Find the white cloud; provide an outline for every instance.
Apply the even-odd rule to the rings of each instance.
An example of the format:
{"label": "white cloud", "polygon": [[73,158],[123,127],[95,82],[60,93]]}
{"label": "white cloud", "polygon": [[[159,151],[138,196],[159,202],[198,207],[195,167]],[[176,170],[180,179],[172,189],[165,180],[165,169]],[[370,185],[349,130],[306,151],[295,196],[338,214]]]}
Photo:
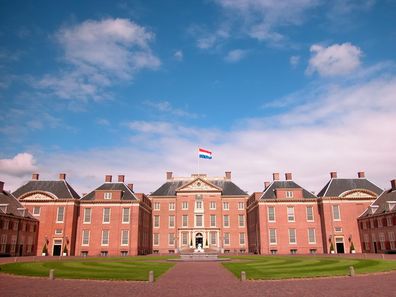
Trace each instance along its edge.
{"label": "white cloud", "polygon": [[189,112],[183,109],[174,107],[169,101],[155,101],[147,100],[143,102],[144,105],[149,107],[157,111],[161,112],[161,115],[168,115],[187,118],[190,118],[194,119],[199,117],[199,115],[194,113]]}
{"label": "white cloud", "polygon": [[297,67],[300,61],[300,56],[291,56],[289,60],[289,61],[293,68]]}
{"label": "white cloud", "polygon": [[344,43],[342,44],[336,44],[326,47],[316,44],[311,46],[310,50],[312,54],[312,56],[309,61],[309,65],[306,71],[309,75],[317,71],[321,76],[331,76],[344,75],[350,73],[355,70],[359,67],[361,63],[360,59],[363,54],[360,48],[355,46],[350,43]]}
{"label": "white cloud", "polygon": [[0,173],[8,176],[21,177],[27,174],[33,173],[31,172],[37,169],[35,164],[36,162],[32,154],[28,153],[19,153],[14,157],[10,159],[0,159]]}
{"label": "white cloud", "polygon": [[200,26],[192,25],[188,30],[190,35],[196,39],[196,45],[199,49],[206,50],[215,49],[221,47],[226,40],[230,38],[230,28],[228,24],[224,23],[220,25],[220,27],[214,30],[211,30],[207,28]]}
{"label": "white cloud", "polygon": [[182,50],[178,50],[174,52],[174,58],[179,61],[182,61],[184,56],[183,53],[183,51]]}
{"label": "white cloud", "polygon": [[329,179],[328,173],[333,170],[338,171],[340,177],[355,177],[357,171],[365,170],[368,178],[382,187],[389,187],[389,180],[394,177],[396,143],[392,137],[396,123],[396,111],[392,108],[396,91],[396,76],[388,75],[379,78],[355,82],[348,85],[317,85],[291,95],[297,97],[299,105],[270,118],[244,119],[236,119],[236,126],[229,130],[219,130],[208,127],[198,128],[167,121],[133,121],[126,124],[125,134],[130,133],[131,144],[70,153],[38,153],[36,157],[40,160],[40,171],[47,176],[56,177],[58,172],[65,171],[71,179],[71,183],[79,193],[91,190],[102,182],[105,174],[126,174],[127,180],[133,182],[137,191],[152,192],[165,181],[165,171],[173,171],[178,176],[185,176],[197,171],[197,147],[201,146],[212,150],[215,156],[213,160],[200,162],[201,171],[216,176],[222,175],[225,170],[232,170],[234,181],[244,189],[250,192],[262,190],[263,182],[271,178],[272,172],[293,172],[295,181],[310,190],[319,191]]}
{"label": "white cloud", "polygon": [[154,33],[143,27],[127,19],[115,19],[110,18],[99,21],[88,20],[74,26],[61,28],[56,34],[56,39],[65,53],[63,59],[67,64],[69,68],[57,74],[49,74],[34,83],[35,87],[46,90],[61,98],[82,99],[101,99],[105,97],[104,90],[111,85],[120,81],[130,81],[138,71],[145,69],[157,69],[161,63],[158,57],[153,54],[150,45],[154,38]]}
{"label": "white cloud", "polygon": [[247,56],[248,52],[247,50],[237,49],[229,51],[227,55],[225,56],[224,60],[231,63],[234,63],[239,61]]}

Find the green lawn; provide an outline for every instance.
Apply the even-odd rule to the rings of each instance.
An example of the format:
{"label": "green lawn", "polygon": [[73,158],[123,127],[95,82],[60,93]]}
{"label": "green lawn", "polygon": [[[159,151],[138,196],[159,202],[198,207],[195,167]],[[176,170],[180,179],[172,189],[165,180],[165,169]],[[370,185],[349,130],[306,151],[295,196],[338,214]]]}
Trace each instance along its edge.
{"label": "green lawn", "polygon": [[333,276],[347,275],[349,271],[349,267],[353,266],[356,274],[396,270],[396,261],[391,261],[368,259],[359,259],[324,257],[309,257],[287,256],[232,256],[228,258],[239,261],[223,262],[223,265],[239,278],[241,271],[245,271],[248,279],[277,279],[300,278],[310,277]]}
{"label": "green lawn", "polygon": [[0,265],[0,272],[29,276],[35,276],[48,277],[50,269],[55,269],[55,276],[58,278],[83,279],[118,280],[128,280],[141,281],[148,280],[148,274],[150,270],[153,270],[156,279],[174,265],[174,263],[166,262],[158,262],[158,260],[165,260],[172,257],[120,257],[115,258],[109,257],[107,258],[92,258],[77,260],[51,261],[39,262],[13,263]]}

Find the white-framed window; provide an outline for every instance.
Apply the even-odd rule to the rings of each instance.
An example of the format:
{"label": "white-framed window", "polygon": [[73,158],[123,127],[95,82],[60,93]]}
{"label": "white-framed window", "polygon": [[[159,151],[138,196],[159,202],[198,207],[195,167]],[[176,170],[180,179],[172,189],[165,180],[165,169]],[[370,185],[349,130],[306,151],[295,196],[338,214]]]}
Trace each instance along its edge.
{"label": "white-framed window", "polygon": [[387,226],[392,226],[392,217],[388,217],[386,218],[387,222]]}
{"label": "white-framed window", "polygon": [[295,220],[295,216],[294,207],[290,206],[288,207],[287,208],[287,214],[288,222],[294,222]]}
{"label": "white-framed window", "polygon": [[160,202],[154,202],[154,210],[160,210]]}
{"label": "white-framed window", "polygon": [[123,208],[122,211],[122,223],[129,223],[130,221],[130,208]]}
{"label": "white-framed window", "polygon": [[61,229],[55,229],[55,235],[62,235],[63,234],[63,230]]}
{"label": "white-framed window", "polygon": [[198,227],[203,227],[203,215],[195,215],[195,226]]}
{"label": "white-framed window", "polygon": [[211,210],[215,210],[216,208],[216,202],[214,201],[210,201],[210,208]]}
{"label": "white-framed window", "polygon": [[210,216],[210,226],[212,227],[216,227],[216,215],[212,214]]}
{"label": "white-framed window", "polygon": [[188,201],[183,201],[182,204],[182,209],[184,210],[188,210]]}
{"label": "white-framed window", "polygon": [[155,228],[159,228],[160,226],[160,216],[158,215],[154,215],[154,226]]}
{"label": "white-framed window", "polygon": [[110,223],[110,217],[111,209],[109,208],[104,208],[103,211],[103,223],[106,224]]}
{"label": "white-framed window", "polygon": [[224,233],[224,245],[230,245],[230,233]]}
{"label": "white-framed window", "polygon": [[383,233],[379,233],[379,238],[381,250],[385,250],[385,234]]}
{"label": "white-framed window", "polygon": [[223,202],[223,210],[229,210],[229,202]]}
{"label": "white-framed window", "polygon": [[334,205],[332,206],[333,220],[336,221],[340,221],[341,219],[340,214],[340,210],[339,205]]}
{"label": "white-framed window", "polygon": [[294,191],[286,191],[286,198],[293,198],[294,197],[293,192]]}
{"label": "white-framed window", "polygon": [[64,213],[65,207],[63,206],[61,206],[57,208],[57,221],[55,222],[59,223],[63,223],[64,219]]}
{"label": "white-framed window", "polygon": [[277,234],[276,229],[272,228],[270,228],[269,231],[269,243],[272,244],[277,244]]}
{"label": "white-framed window", "polygon": [[106,246],[109,245],[109,235],[110,231],[108,230],[102,230],[102,235],[101,244],[102,246]]}
{"label": "white-framed window", "polygon": [[122,230],[121,233],[121,245],[123,246],[127,246],[129,243],[129,230]]}
{"label": "white-framed window", "polygon": [[160,237],[159,233],[153,233],[153,245],[158,246],[159,244],[159,235]]}
{"label": "white-framed window", "polygon": [[229,216],[230,215],[224,215],[223,218],[223,227],[230,227]]}
{"label": "white-framed window", "polygon": [[175,202],[169,202],[169,210],[173,211],[174,209],[175,211]]}
{"label": "white-framed window", "polygon": [[316,236],[315,229],[313,228],[308,228],[308,243],[312,244],[316,243]]}
{"label": "white-framed window", "polygon": [[342,227],[334,227],[334,232],[339,233],[341,233],[343,231]]}
{"label": "white-framed window", "polygon": [[104,195],[104,199],[108,200],[112,199],[112,193],[110,192],[105,192]]}
{"label": "white-framed window", "polygon": [[174,228],[175,226],[175,217],[174,215],[170,215],[169,218],[169,226],[170,228]]}
{"label": "white-framed window", "polygon": [[86,224],[91,223],[91,219],[92,209],[90,208],[84,208],[84,219],[83,224],[84,222]]}
{"label": "white-framed window", "polygon": [[276,221],[275,212],[275,207],[273,206],[268,206],[268,221],[270,222],[274,222]]}
{"label": "white-framed window", "polygon": [[378,227],[381,227],[379,228],[383,227],[382,220],[382,218],[378,218],[377,220],[378,224]]}
{"label": "white-framed window", "polygon": [[36,216],[40,216],[41,208],[37,206],[36,206],[34,207],[33,208],[33,215]]}
{"label": "white-framed window", "polygon": [[395,250],[396,249],[395,240],[395,233],[393,231],[389,231],[391,232],[388,232],[388,235],[390,244],[390,248],[393,250]]}
{"label": "white-framed window", "polygon": [[213,231],[211,231],[210,234],[210,244],[212,245],[216,245],[217,243],[217,233]]}
{"label": "white-framed window", "polygon": [[238,202],[238,210],[244,210],[245,208],[245,203],[243,202]]}
{"label": "white-framed window", "polygon": [[239,243],[240,245],[244,245],[245,243],[245,233],[240,233],[239,236]]}
{"label": "white-framed window", "polygon": [[292,228],[290,228],[289,230],[288,228],[289,240],[289,244],[295,244],[297,243],[296,234],[296,229]]}
{"label": "white-framed window", "polygon": [[182,215],[182,227],[188,227],[188,215]]}
{"label": "white-framed window", "polygon": [[182,232],[182,245],[186,246],[187,244],[188,246],[188,232]]}
{"label": "white-framed window", "polygon": [[175,244],[175,234],[173,233],[169,233],[168,236],[168,244],[172,246]]}
{"label": "white-framed window", "polygon": [[196,203],[196,204],[195,207],[196,205],[196,209],[202,209],[202,200],[196,200],[195,204]]}
{"label": "white-framed window", "polygon": [[245,225],[245,216],[240,214],[239,216],[238,214],[239,227],[244,227]]}
{"label": "white-framed window", "polygon": [[84,246],[88,246],[89,244],[90,235],[90,231],[88,230],[83,230],[82,233],[82,245]]}
{"label": "white-framed window", "polygon": [[314,220],[313,206],[307,206],[306,209],[306,218],[308,222],[313,222]]}

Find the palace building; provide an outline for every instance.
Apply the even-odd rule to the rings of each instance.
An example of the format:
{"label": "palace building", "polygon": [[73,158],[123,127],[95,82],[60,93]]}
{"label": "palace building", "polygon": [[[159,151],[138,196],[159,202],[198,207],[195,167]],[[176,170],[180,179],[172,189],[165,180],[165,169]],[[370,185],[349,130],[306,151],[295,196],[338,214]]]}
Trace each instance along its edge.
{"label": "palace building", "polygon": [[186,251],[199,247],[219,252],[247,252],[247,234],[245,205],[248,195],[231,181],[231,172],[226,172],[224,177],[209,177],[205,174],[194,174],[189,177],[174,177],[172,172],[167,172],[166,182],[150,195],[153,206],[153,251],[159,253],[174,253]]}
{"label": "palace building", "polygon": [[391,188],[384,191],[361,215],[358,220],[360,235],[360,239],[363,251],[367,253],[379,253],[391,252],[396,253],[396,240],[395,236],[396,232],[396,181],[395,179],[391,181]]}
{"label": "palace building", "polygon": [[227,171],[223,177],[210,177],[205,174],[193,174],[187,177],[175,177],[172,172],[167,172],[165,182],[149,195],[134,192],[132,184],[125,184],[125,175],[118,175],[116,182],[111,175],[106,175],[103,184],[81,197],[66,180],[66,174],[61,173],[58,180],[40,180],[38,173],[32,174],[32,179],[11,194],[3,190],[4,183],[0,183],[0,255],[34,255],[121,256],[157,253],[188,253],[200,247],[207,251],[221,253],[293,254],[384,252],[396,251],[395,233],[396,223],[396,179],[391,182],[392,188],[384,192],[366,178],[364,172],[359,172],[357,178],[338,178],[336,171],[330,173],[330,179],[317,196],[294,181],[291,173],[287,173],[282,181],[279,173],[273,173],[272,182],[265,182],[263,190],[249,195],[232,181],[231,172]]}
{"label": "palace building", "polygon": [[4,182],[0,182],[0,256],[31,256],[36,254],[37,244],[37,239],[39,223],[15,197],[11,193],[4,190]]}

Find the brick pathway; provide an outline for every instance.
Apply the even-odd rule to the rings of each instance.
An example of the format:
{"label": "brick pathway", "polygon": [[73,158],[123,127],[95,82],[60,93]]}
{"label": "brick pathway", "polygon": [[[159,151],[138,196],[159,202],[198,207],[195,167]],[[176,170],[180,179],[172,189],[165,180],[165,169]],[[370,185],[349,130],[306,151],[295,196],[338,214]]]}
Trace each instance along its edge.
{"label": "brick pathway", "polygon": [[38,296],[42,297],[47,296],[124,296],[149,297],[206,296],[225,296],[229,297],[238,296],[302,296],[306,297],[313,296],[317,297],[326,296],[338,297],[347,296],[396,296],[395,286],[396,280],[396,272],[365,276],[345,277],[299,280],[273,281],[255,281],[241,282],[217,262],[203,262],[199,263],[181,262],[172,268],[156,282],[152,284],[143,282],[68,280],[57,279],[53,281],[42,278],[35,278],[19,277],[0,274],[0,293],[2,297],[11,296]]}

